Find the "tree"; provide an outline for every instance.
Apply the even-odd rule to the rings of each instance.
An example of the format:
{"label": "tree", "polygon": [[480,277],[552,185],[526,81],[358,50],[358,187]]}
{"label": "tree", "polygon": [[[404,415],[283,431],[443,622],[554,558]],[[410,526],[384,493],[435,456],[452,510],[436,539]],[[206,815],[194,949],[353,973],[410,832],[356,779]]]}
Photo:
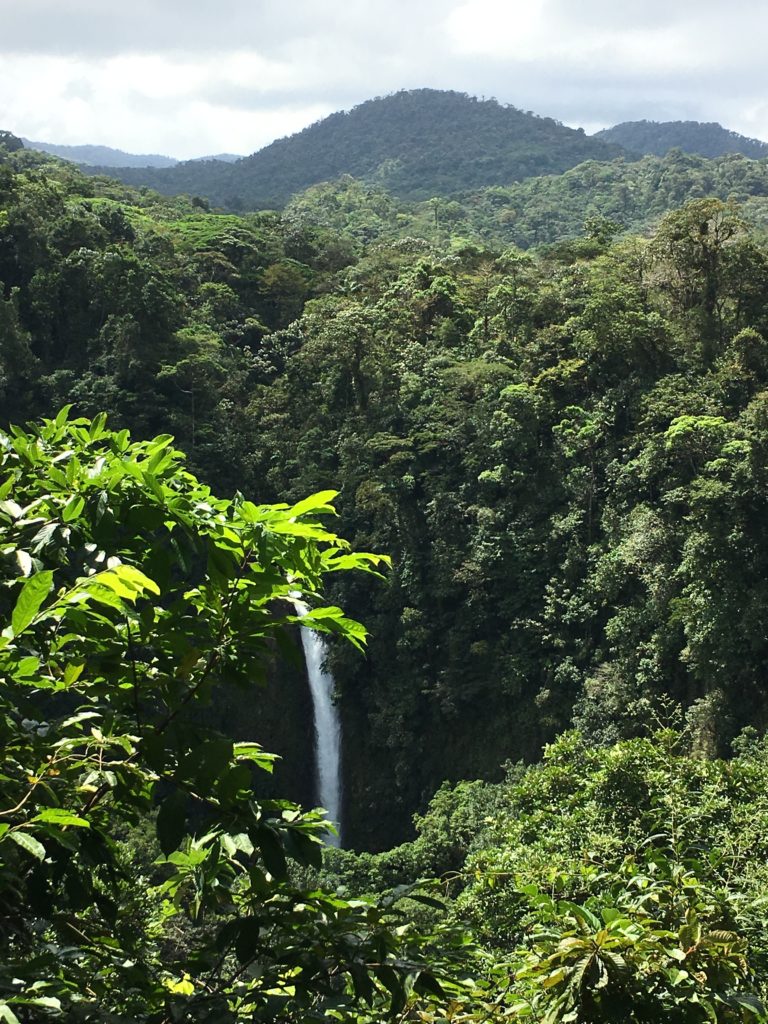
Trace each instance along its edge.
{"label": "tree", "polygon": [[[132,444],[127,431],[109,432],[104,418],[70,420],[66,408],[52,421],[0,434],[0,615],[0,740],[6,757],[0,782],[0,1020],[14,1024],[62,1013],[68,1021],[151,1023],[322,1020],[330,1008],[343,1021],[356,1002],[402,1005],[409,988],[440,990],[420,959],[421,933],[398,918],[395,904],[348,903],[320,891],[302,892],[289,882],[288,861],[319,864],[326,824],[320,811],[305,811],[285,801],[254,799],[253,774],[271,770],[273,757],[254,742],[235,742],[209,725],[204,710],[224,683],[240,687],[251,702],[283,631],[298,621],[290,597],[295,590],[316,602],[323,574],[355,568],[374,572],[384,558],[354,553],[318,520],[331,512],[334,492],[320,493],[295,505],[257,506],[240,495],[221,501],[187,472],[168,435]],[[306,621],[361,648],[366,630],[334,607],[315,607]]]}
{"label": "tree", "polygon": [[9,131],[5,130],[0,130],[0,149],[5,149],[6,152],[11,153],[23,149],[24,147],[22,140]]}
{"label": "tree", "polygon": [[695,328],[703,337],[702,355],[709,361],[723,337],[726,306],[729,296],[729,263],[735,243],[747,226],[737,213],[735,206],[716,199],[696,199],[665,217],[653,242],[654,254],[667,276],[661,280],[662,288],[669,292],[672,301],[682,312],[695,314]]}

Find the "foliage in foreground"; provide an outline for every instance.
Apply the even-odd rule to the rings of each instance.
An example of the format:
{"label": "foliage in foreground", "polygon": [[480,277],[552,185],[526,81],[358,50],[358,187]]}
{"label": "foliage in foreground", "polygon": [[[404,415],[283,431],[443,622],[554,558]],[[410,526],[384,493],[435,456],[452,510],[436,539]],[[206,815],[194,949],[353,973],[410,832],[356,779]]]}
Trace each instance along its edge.
{"label": "foliage in foreground", "polygon": [[417,840],[376,856],[329,850],[320,879],[346,894],[372,892],[430,873],[441,874],[454,919],[462,921],[474,938],[467,965],[476,980],[453,1000],[421,1011],[423,1020],[465,1022],[520,1020],[585,1024],[764,1021],[768,979],[768,913],[766,909],[768,845],[768,744],[744,737],[733,760],[711,760],[696,755],[696,728],[675,729],[654,723],[654,735],[596,748],[577,733],[566,734],[547,749],[542,764],[510,767],[503,783],[465,782],[441,789],[418,824]]}
{"label": "foliage in foreground", "polygon": [[[52,422],[0,435],[0,613],[0,740],[4,753],[0,792],[0,1019],[11,1024],[62,1014],[67,1021],[175,1023],[343,1018],[360,999],[379,1007],[402,1004],[410,990],[440,990],[422,960],[429,941],[401,916],[394,902],[346,901],[321,890],[300,891],[288,882],[288,861],[319,864],[325,827],[322,813],[252,796],[254,773],[270,771],[273,757],[253,742],[234,742],[211,727],[203,710],[223,683],[239,686],[251,702],[282,629],[298,621],[288,595],[297,590],[316,602],[324,574],[355,568],[373,572],[382,558],[350,552],[317,518],[332,511],[330,491],[293,505],[258,506],[242,498],[218,500],[186,470],[168,435],[138,443],[106,429],[104,417],[69,421],[66,409]],[[365,630],[334,607],[314,607],[306,621],[361,646]],[[154,810],[160,856],[153,866],[128,828],[145,822]]]}

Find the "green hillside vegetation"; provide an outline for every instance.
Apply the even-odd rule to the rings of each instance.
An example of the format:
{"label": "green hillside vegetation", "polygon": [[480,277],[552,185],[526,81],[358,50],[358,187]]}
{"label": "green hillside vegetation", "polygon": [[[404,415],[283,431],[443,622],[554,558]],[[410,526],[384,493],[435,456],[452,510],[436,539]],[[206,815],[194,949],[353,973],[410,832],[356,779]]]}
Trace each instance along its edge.
{"label": "green hillside vegetation", "polygon": [[[702,198],[667,216],[652,239],[613,239],[599,221],[586,237],[535,253],[394,234],[400,214],[384,194],[350,182],[338,200],[348,231],[300,215],[319,195],[296,199],[285,214],[215,215],[185,200],[139,194],[18,153],[4,169],[0,277],[5,285],[2,361],[5,417],[15,421],[71,401],[86,414],[108,408],[115,423],[145,436],[170,431],[188,451],[192,467],[225,493],[240,488],[265,500],[295,500],[318,489],[339,488],[342,532],[361,547],[394,556],[386,586],[334,590],[338,603],[356,607],[373,633],[364,674],[339,651],[332,656],[346,725],[350,841],[379,848],[407,830],[410,816],[446,777],[493,775],[504,758],[536,757],[541,743],[577,718],[596,736],[618,736],[634,727],[634,701],[648,693],[670,693],[687,705],[701,700],[713,721],[715,749],[742,726],[767,715],[761,680],[762,555],[763,505],[759,483],[765,441],[760,420],[768,274],[767,252],[733,206]],[[392,236],[367,243],[365,224],[371,208],[370,230]],[[373,803],[389,809],[374,821],[364,810]],[[734,157],[723,166],[763,167]]]}
{"label": "green hillside vegetation", "polygon": [[[164,168],[176,166],[180,161],[172,157],[156,154],[136,154],[106,146],[86,144],[78,145],[67,145],[21,139],[27,148],[49,154],[78,164],[103,168],[149,167]],[[222,153],[193,158],[197,160],[214,160],[230,163],[242,158],[238,154]]]}
{"label": "green hillside vegetation", "polygon": [[595,218],[614,221],[616,233],[629,231],[645,233],[656,225],[664,214],[690,200],[713,196],[742,203],[743,215],[756,225],[765,226],[768,210],[768,161],[732,155],[710,160],[677,150],[662,157],[648,157],[635,161],[619,159],[608,162],[589,161],[559,175],[537,177],[508,186],[482,190],[457,197],[461,209],[454,205],[443,204],[450,230],[500,245],[513,244],[522,248],[575,237],[582,233],[585,223]]}
{"label": "green hillside vegetation", "polygon": [[646,234],[654,228],[665,213],[692,199],[711,196],[738,203],[745,219],[762,231],[768,223],[768,163],[734,155],[711,160],[673,151],[664,158],[648,157],[632,162],[619,159],[604,163],[589,161],[559,175],[542,176],[514,184],[461,193],[453,197],[435,196],[424,202],[408,203],[399,200],[380,185],[366,183],[348,176],[313,186],[291,198],[282,211],[282,222],[292,230],[317,231],[352,240],[356,250],[375,241],[391,241],[404,236],[417,237],[439,245],[461,244],[461,240],[504,248],[511,245],[524,249],[580,237],[588,226],[590,231],[618,236],[630,232]]}
{"label": "green hillside vegetation", "polygon": [[158,154],[134,154],[107,146],[86,144],[78,145],[58,144],[22,139],[27,148],[39,151],[80,164],[105,167],[150,167],[163,168],[175,166],[178,162],[174,158]]}
{"label": "green hillside vegetation", "polygon": [[[558,199],[569,215],[521,248],[499,238],[491,190],[406,204],[379,185],[346,178],[296,194],[281,212],[213,213],[203,200],[138,190],[12,145],[0,157],[0,566],[4,577],[0,688],[6,768],[0,782],[0,1017],[13,1024],[63,1019],[92,1024],[237,1024],[252,1021],[539,1021],[554,1024],[756,1024],[766,1018],[766,761],[768,622],[768,271],[762,161],[672,155],[583,166],[527,184],[530,204]],[[344,738],[344,851],[319,853],[322,818],[282,800],[297,780],[260,771],[272,762],[250,740],[311,772],[306,723],[288,685],[274,686],[273,662],[296,646],[272,638],[296,624],[281,602],[299,579],[328,635]],[[620,224],[612,207],[629,167],[639,195]],[[216,682],[243,695],[228,718],[215,717],[226,706]],[[428,875],[442,878],[440,890],[411,888]],[[8,423],[49,420],[8,432]]]}
{"label": "green hillside vegetation", "polygon": [[727,129],[715,122],[704,123],[693,121],[658,122],[643,120],[622,123],[596,133],[594,137],[619,146],[632,153],[662,156],[673,148],[711,158],[733,153],[738,153],[754,159],[760,159],[768,156],[768,143],[757,139],[749,138]]}
{"label": "green hillside vegetation", "polygon": [[281,208],[294,193],[344,174],[379,183],[403,199],[418,199],[550,173],[559,173],[587,159],[609,159],[622,151],[617,147],[588,137],[549,118],[541,118],[491,100],[482,101],[460,93],[423,89],[402,92],[365,102],[347,112],[337,112],[297,134],[277,141],[230,167],[218,162],[187,162],[163,172],[112,171],[128,184],[149,186],[165,194],[190,193],[204,196],[216,205],[237,209]]}

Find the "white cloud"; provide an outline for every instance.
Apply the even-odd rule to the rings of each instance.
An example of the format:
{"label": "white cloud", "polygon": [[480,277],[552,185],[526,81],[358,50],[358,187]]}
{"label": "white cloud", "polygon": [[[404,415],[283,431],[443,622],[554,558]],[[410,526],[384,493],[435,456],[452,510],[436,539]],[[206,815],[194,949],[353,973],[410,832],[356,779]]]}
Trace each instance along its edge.
{"label": "white cloud", "polygon": [[141,152],[157,151],[183,157],[225,150],[247,153],[328,113],[400,88],[430,87],[459,89],[590,127],[635,118],[718,120],[737,130],[768,138],[768,105],[765,100],[763,41],[768,33],[768,7],[741,0],[648,0],[632,5],[605,0],[267,0],[97,0],[0,0],[0,127],[47,141],[101,143]]}
{"label": "white cloud", "polygon": [[256,54],[252,59],[239,52],[231,60],[217,56],[201,61],[163,59],[157,56],[123,56],[91,62],[63,57],[13,57],[0,60],[0,125],[29,138],[66,144],[97,143],[138,152],[158,152],[183,158],[224,151],[250,153],[283,134],[294,132],[334,110],[332,104],[295,99],[271,105],[232,106],[209,98],[219,90],[226,96],[229,90],[245,85],[258,89],[264,81],[265,64]]}
{"label": "white cloud", "polygon": [[589,6],[573,5],[561,13],[554,11],[552,0],[532,0],[509,2],[502,0],[466,0],[446,18],[445,27],[451,49],[458,55],[484,56],[498,61],[509,60],[538,65],[543,70],[548,62],[557,61],[561,71],[563,65],[576,69],[590,68],[603,74],[653,74],[666,73],[677,77],[686,72],[698,69],[711,59],[711,54],[703,52],[696,19],[684,20],[673,4],[666,6],[667,17],[650,26],[644,16],[637,24],[610,17],[604,20],[589,17]]}

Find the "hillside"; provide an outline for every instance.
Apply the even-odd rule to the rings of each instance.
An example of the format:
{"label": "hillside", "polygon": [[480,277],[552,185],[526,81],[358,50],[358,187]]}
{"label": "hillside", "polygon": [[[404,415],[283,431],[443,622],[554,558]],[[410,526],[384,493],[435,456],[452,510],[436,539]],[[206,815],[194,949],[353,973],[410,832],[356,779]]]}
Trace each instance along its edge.
{"label": "hillside", "polygon": [[[176,158],[157,154],[135,154],[107,146],[87,144],[79,145],[68,145],[30,140],[22,137],[21,141],[27,148],[58,157],[87,167],[112,168],[172,168],[180,163]],[[240,155],[227,153],[194,157],[190,162],[215,160],[227,163],[231,163],[240,159]]]}
{"label": "hillside", "polygon": [[347,176],[315,186],[293,197],[283,210],[283,219],[296,231],[330,232],[347,238],[357,246],[407,235],[435,242],[461,244],[461,240],[501,248],[512,245],[525,249],[579,238],[587,228],[593,234],[649,233],[664,214],[690,200],[706,195],[739,204],[742,217],[761,231],[768,227],[768,160],[755,161],[735,153],[712,160],[674,150],[664,157],[647,156],[633,162],[620,158],[607,162],[588,161],[561,174],[536,177],[506,186],[495,186],[415,203],[398,202],[384,189]]}
{"label": "hillside", "polygon": [[567,128],[552,119],[538,117],[490,100],[479,100],[461,93],[421,89],[370,100],[346,112],[335,113],[299,133],[277,141],[233,166],[219,161],[187,162],[165,170],[109,170],[127,184],[152,187],[165,194],[191,193],[207,197],[215,204],[235,209],[279,208],[294,194],[314,184],[346,174],[381,184],[403,199],[422,199],[495,184],[504,184],[542,174],[557,174],[588,159],[608,160],[622,153],[620,147],[586,136],[583,131]]}
{"label": "hillside", "polygon": [[748,137],[727,129],[715,122],[704,123],[693,121],[658,122],[642,120],[623,123],[596,133],[594,138],[620,146],[633,153],[663,156],[671,149],[678,148],[686,152],[712,158],[728,154],[739,153],[754,159],[768,157],[768,143]]}
{"label": "hillside", "polygon": [[124,167],[141,168],[145,167],[166,168],[175,166],[178,162],[175,158],[157,154],[134,154],[107,146],[86,144],[80,145],[65,145],[31,140],[21,137],[25,147],[77,163],[91,166],[110,167]]}
{"label": "hillside", "polygon": [[768,160],[751,160],[737,153],[711,159],[677,151],[663,157],[647,156],[635,161],[619,159],[607,163],[587,162],[556,176],[541,176],[503,187],[488,188],[465,194],[446,211],[452,218],[451,230],[455,233],[502,245],[514,244],[522,248],[574,238],[583,232],[585,223],[595,218],[608,218],[617,230],[647,231],[667,212],[692,199],[709,195],[743,204],[743,214],[751,223],[764,228],[768,220]]}

